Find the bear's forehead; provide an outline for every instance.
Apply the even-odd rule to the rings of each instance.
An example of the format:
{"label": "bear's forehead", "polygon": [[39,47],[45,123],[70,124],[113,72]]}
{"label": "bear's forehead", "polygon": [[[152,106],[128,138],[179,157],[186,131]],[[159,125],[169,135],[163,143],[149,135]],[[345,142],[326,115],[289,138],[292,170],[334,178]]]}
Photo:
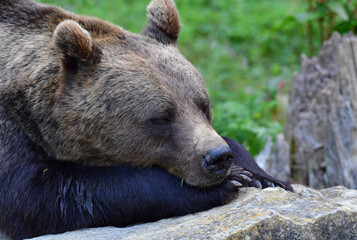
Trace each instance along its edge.
{"label": "bear's forehead", "polygon": [[[138,34],[127,33],[126,39],[112,43],[106,46],[106,50],[104,54],[106,55],[106,60],[113,68],[130,70],[135,72],[142,84],[152,85],[150,84],[158,85],[162,90],[178,96],[184,96],[193,98],[208,98],[208,96],[205,84],[201,76],[195,67],[181,54],[176,46],[162,44],[152,39]],[[128,79],[128,81],[137,81],[137,79]]]}

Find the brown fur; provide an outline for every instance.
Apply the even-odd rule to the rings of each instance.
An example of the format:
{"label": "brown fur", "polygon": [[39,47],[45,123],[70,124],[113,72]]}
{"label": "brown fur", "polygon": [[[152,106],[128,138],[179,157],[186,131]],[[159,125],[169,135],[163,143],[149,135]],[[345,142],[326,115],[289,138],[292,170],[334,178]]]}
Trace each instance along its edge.
{"label": "brown fur", "polygon": [[143,32],[143,34],[154,38],[164,43],[168,43],[175,44],[179,34],[181,25],[180,24],[179,16],[174,3],[172,0],[154,0],[150,2],[147,8],[148,22],[147,26]]}
{"label": "brown fur", "polygon": [[76,22],[72,20],[65,20],[58,25],[55,30],[53,36],[53,44],[57,52],[64,57],[71,57],[82,60],[88,60],[93,51],[93,43],[91,35]]}
{"label": "brown fur", "polygon": [[209,149],[227,144],[210,125],[211,117],[209,98],[205,85],[198,71],[179,53],[176,42],[180,28],[179,18],[174,3],[170,0],[153,0],[148,7],[148,23],[142,34],[133,34],[117,26],[98,19],[75,15],[58,8],[33,2],[29,0],[11,0],[0,4],[0,87],[0,100],[7,114],[23,129],[24,133],[56,159],[65,160],[87,165],[102,165],[125,164],[143,167],[157,165],[182,178],[189,184],[203,186],[217,184],[202,167],[202,157]]}

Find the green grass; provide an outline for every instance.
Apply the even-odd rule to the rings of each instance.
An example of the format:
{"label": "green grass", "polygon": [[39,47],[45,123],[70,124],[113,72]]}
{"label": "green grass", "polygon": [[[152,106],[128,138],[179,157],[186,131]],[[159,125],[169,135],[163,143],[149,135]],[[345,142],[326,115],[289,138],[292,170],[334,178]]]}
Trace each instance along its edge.
{"label": "green grass", "polygon": [[[274,136],[283,130],[284,117],[284,109],[276,98],[277,94],[286,94],[287,88],[278,87],[284,85],[289,86],[293,71],[298,69],[300,53],[308,51],[304,33],[304,29],[295,25],[288,25],[278,32],[274,31],[288,15],[294,14],[305,9],[305,1],[297,0],[176,0],[183,26],[179,39],[179,47],[182,53],[199,69],[205,80],[209,90],[213,107],[213,124],[219,133],[236,139],[245,145],[253,155],[257,154],[262,148],[268,134]],[[54,4],[76,13],[99,17],[119,25],[133,32],[140,32],[146,24],[146,6],[149,1],[138,0],[134,1],[113,0],[42,0],[40,2]]]}

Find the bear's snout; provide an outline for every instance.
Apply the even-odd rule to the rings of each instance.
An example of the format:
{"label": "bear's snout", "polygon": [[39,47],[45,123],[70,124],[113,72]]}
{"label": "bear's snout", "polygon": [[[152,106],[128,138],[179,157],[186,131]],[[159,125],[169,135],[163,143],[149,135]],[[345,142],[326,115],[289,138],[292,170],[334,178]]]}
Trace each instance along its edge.
{"label": "bear's snout", "polygon": [[226,145],[222,145],[209,150],[208,149],[207,155],[203,156],[202,163],[204,167],[205,170],[216,178],[219,179],[226,177],[226,175],[228,171],[232,165],[233,154],[230,148]]}

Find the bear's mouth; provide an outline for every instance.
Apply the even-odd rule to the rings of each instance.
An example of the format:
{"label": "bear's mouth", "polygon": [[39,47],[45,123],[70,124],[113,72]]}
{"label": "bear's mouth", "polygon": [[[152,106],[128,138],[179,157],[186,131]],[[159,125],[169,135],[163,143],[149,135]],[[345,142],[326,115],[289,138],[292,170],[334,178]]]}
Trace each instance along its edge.
{"label": "bear's mouth", "polygon": [[231,166],[229,169],[222,169],[218,170],[217,174],[214,174],[206,173],[206,177],[205,178],[201,178],[200,181],[194,186],[203,187],[209,187],[218,185],[225,181],[225,180],[231,173],[231,168],[232,170]]}
{"label": "bear's mouth", "polygon": [[230,157],[226,159],[215,164],[211,164],[207,159],[206,157],[203,157],[202,161],[202,165],[204,166],[205,171],[214,177],[214,178],[219,179],[227,177],[227,173],[231,166],[233,157]]}
{"label": "bear's mouth", "polygon": [[[218,185],[225,181],[225,180],[231,173],[232,168],[231,165],[227,168],[227,165],[223,164],[223,163],[213,167],[208,164],[205,159],[202,159],[202,166],[198,173],[196,172],[191,172],[188,174],[175,174],[178,176],[183,176],[184,181],[188,184],[192,186],[199,187],[209,187]],[[210,166],[209,168],[215,172],[213,173],[209,172],[205,166],[205,165]],[[231,164],[231,160],[227,160],[228,165],[230,162]]]}

